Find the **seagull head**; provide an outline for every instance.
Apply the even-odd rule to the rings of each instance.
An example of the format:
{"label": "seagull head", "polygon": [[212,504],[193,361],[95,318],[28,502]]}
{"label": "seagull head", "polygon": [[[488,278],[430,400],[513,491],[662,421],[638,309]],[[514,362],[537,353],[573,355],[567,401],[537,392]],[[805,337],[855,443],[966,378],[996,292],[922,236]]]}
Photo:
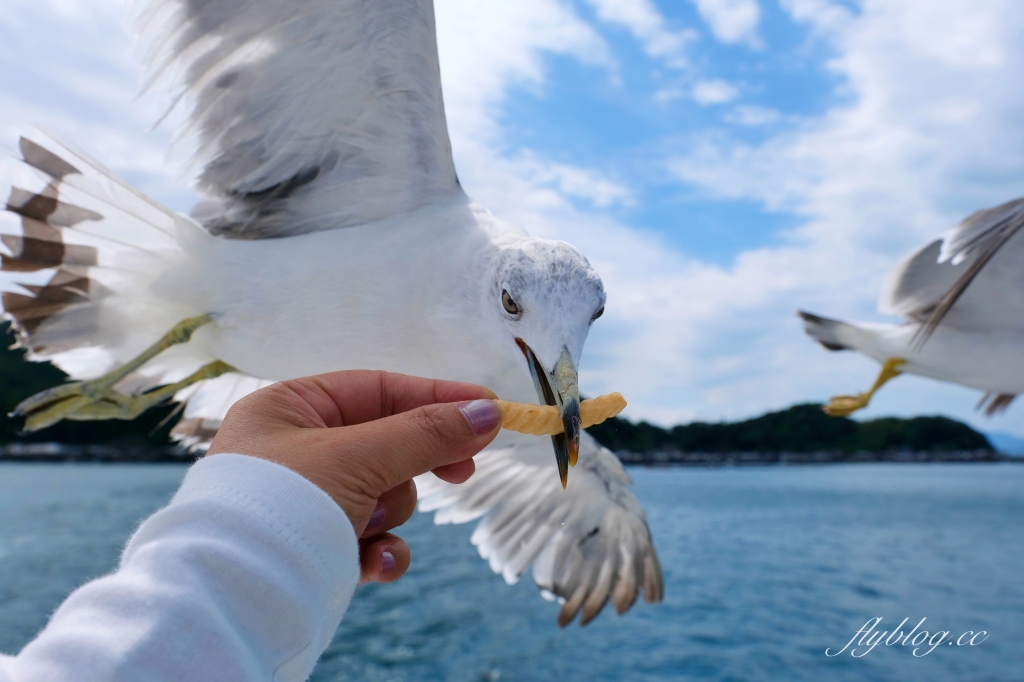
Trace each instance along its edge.
{"label": "seagull head", "polygon": [[584,256],[576,249],[565,242],[543,239],[528,238],[500,249],[495,259],[496,271],[490,293],[490,308],[499,319],[508,348],[531,378],[541,404],[556,406],[560,411],[565,432],[552,436],[561,482],[566,485],[568,468],[575,465],[578,454],[580,434],[580,414],[578,380],[578,364],[590,326],[604,311],[606,297],[601,279]]}

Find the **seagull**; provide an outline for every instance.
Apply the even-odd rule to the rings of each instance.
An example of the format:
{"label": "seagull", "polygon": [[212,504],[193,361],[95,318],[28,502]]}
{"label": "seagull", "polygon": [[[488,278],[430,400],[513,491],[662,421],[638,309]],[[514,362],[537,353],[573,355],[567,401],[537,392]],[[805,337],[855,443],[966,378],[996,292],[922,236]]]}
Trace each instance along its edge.
{"label": "seagull", "polygon": [[432,0],[150,0],[141,6],[136,25],[146,41],[153,82],[167,84],[188,118],[178,138],[192,142],[200,201],[188,216],[166,209],[72,146],[37,131],[19,140],[20,155],[6,164],[10,193],[0,230],[2,308],[32,360],[51,360],[75,380],[26,399],[15,411],[32,431],[62,420],[131,419],[153,405],[175,400],[183,412],[172,434],[190,447],[207,446],[231,404],[252,391],[276,381],[341,369],[369,368],[481,384],[508,400],[555,405],[565,429],[552,440],[505,431],[477,459],[477,472],[467,484],[452,486],[428,474],[417,479],[421,511],[434,511],[437,524],[480,520],[471,539],[482,557],[511,584],[530,566],[541,595],[562,602],[558,623],[590,622],[610,600],[621,615],[642,595],[649,602],[661,601],[664,582],[645,516],[619,459],[580,429],[577,369],[590,326],[604,311],[606,296],[600,277],[582,254],[568,243],[535,237],[503,222],[466,196],[456,175],[444,114]]}
{"label": "seagull", "polygon": [[855,350],[883,364],[875,384],[866,392],[852,396],[837,396],[824,408],[827,413],[841,417],[867,406],[875,391],[900,373],[912,373],[985,391],[977,406],[990,417],[1005,410],[1018,393],[1024,392],[1024,363],[1020,362],[1024,343],[1024,275],[1020,269],[1024,259],[1024,197],[991,208],[978,211],[965,218],[955,228],[911,253],[891,272],[880,299],[880,312],[905,316],[901,325],[838,321],[798,310],[806,332],[830,351]]}

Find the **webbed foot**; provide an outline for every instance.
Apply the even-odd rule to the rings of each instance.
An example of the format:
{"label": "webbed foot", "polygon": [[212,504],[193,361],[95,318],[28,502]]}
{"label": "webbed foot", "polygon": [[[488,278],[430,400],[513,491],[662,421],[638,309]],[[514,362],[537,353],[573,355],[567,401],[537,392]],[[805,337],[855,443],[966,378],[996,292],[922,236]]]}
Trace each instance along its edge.
{"label": "webbed foot", "polygon": [[841,417],[847,416],[858,410],[862,409],[868,405],[875,392],[890,380],[901,374],[901,368],[907,361],[902,358],[890,358],[885,362],[874,384],[868,392],[852,396],[845,395],[832,397],[828,405],[824,406],[823,411],[830,416]]}
{"label": "webbed foot", "polygon": [[159,340],[134,359],[122,366],[97,379],[69,383],[40,392],[24,400],[16,407],[11,416],[25,418],[24,432],[39,431],[64,419],[80,421],[114,419],[131,420],[146,410],[168,399],[180,390],[201,380],[210,379],[235,370],[231,366],[219,361],[209,363],[179,382],[155,388],[143,394],[128,396],[113,389],[116,384],[168,348],[189,342],[195,330],[213,321],[213,315],[206,315],[186,319],[176,325]]}
{"label": "webbed foot", "polygon": [[129,396],[114,390],[108,375],[91,381],[75,382],[52,388],[30,397],[16,407],[11,416],[25,418],[24,431],[31,432],[40,430],[65,419],[79,421],[117,419],[126,420],[134,419],[145,411],[171,398],[179,391],[199,381],[210,379],[235,370],[228,364],[214,360],[181,381],[155,388],[145,393]]}

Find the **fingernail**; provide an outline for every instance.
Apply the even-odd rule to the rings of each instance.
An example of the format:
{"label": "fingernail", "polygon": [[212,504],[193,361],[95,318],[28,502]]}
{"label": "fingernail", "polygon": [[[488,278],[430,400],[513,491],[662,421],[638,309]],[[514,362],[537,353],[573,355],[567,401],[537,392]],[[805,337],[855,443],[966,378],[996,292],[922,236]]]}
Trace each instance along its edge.
{"label": "fingernail", "polygon": [[381,573],[387,573],[394,569],[396,565],[396,560],[393,554],[389,551],[383,551],[381,557]]}
{"label": "fingernail", "polygon": [[475,434],[482,435],[490,432],[501,422],[502,414],[501,409],[495,401],[484,399],[470,401],[456,403]]}
{"label": "fingernail", "polygon": [[387,512],[383,504],[378,500],[365,529],[367,531],[371,530],[383,522]]}

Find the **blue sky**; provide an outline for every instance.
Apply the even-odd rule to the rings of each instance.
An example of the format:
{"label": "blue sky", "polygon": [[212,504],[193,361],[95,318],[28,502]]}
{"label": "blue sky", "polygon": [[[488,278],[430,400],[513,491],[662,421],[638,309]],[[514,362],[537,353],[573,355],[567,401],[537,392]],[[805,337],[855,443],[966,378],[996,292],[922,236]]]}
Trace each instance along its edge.
{"label": "blue sky", "polygon": [[650,162],[668,148],[685,149],[694,130],[715,131],[755,144],[804,117],[822,113],[839,99],[837,77],[825,67],[832,50],[774,4],[763,6],[756,44],[724,44],[712,36],[692,3],[660,3],[668,30],[689,33],[687,56],[693,63],[684,69],[667,68],[644,52],[642,45],[623,27],[603,22],[586,2],[573,5],[580,16],[591,21],[614,55],[614,66],[582,63],[570,57],[552,56],[545,61],[545,84],[510,88],[500,117],[510,148],[523,145],[542,150],[549,159],[599,170],[634,191],[633,202],[605,207],[609,214],[637,229],[649,231],[664,238],[669,245],[703,260],[726,266],[740,251],[773,243],[780,231],[797,224],[792,215],[765,211],[754,201],[714,201],[668,177],[664,168]]}
{"label": "blue sky", "polygon": [[[793,313],[799,307],[834,316],[884,321],[875,306],[885,274],[906,252],[947,229],[969,212],[1024,194],[1024,14],[1012,0],[492,0],[435,0],[445,98],[457,167],[466,190],[503,219],[580,246],[603,275],[609,294],[608,312],[594,328],[581,364],[583,392],[621,391],[631,400],[628,414],[666,424],[693,419],[732,419],[868,387],[878,366],[853,354],[828,354],[805,338]],[[140,76],[121,0],[5,0],[0,7],[0,70],[0,136],[9,148],[24,123],[38,123],[96,156],[160,200],[186,211],[193,198],[179,155],[166,156],[174,122],[147,133],[165,103],[160,92],[136,98]],[[1024,434],[1019,405],[993,423],[974,414],[977,391],[904,376],[887,387],[864,415],[942,413],[989,429]]]}

